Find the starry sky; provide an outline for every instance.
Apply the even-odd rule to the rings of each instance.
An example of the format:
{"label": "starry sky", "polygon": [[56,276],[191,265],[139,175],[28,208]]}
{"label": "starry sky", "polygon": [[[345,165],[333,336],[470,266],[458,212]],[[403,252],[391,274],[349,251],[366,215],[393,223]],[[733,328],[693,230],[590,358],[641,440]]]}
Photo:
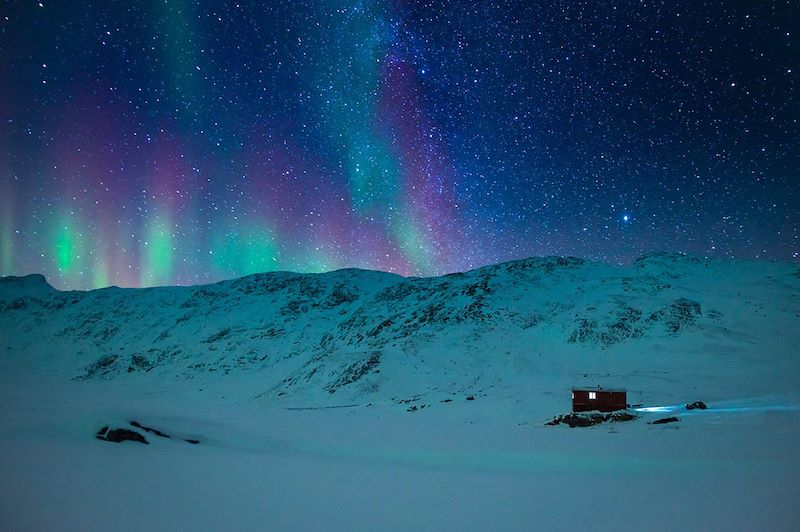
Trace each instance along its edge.
{"label": "starry sky", "polygon": [[662,250],[707,257],[800,262],[800,100],[798,96],[800,9],[793,1],[525,1],[301,0],[240,2],[209,0],[96,1],[10,0],[0,4],[0,275],[43,272],[54,286],[67,289],[204,283],[263,271],[319,272],[354,266],[426,277],[529,256],[567,255],[625,264],[646,253]]}

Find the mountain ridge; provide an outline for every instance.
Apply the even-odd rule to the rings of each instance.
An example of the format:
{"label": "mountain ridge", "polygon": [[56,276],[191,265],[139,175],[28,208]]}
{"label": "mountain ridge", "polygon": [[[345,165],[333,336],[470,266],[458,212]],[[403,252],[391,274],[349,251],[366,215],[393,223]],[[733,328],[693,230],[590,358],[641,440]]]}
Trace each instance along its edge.
{"label": "mountain ridge", "polygon": [[[563,362],[570,359],[600,373],[614,371],[654,373],[690,362],[691,356],[715,356],[735,348],[747,355],[771,345],[784,353],[798,334],[784,331],[797,325],[800,282],[796,266],[778,263],[730,263],[670,254],[644,256],[630,266],[615,266],[574,258],[553,257],[521,259],[438,277],[402,277],[391,273],[349,269],[319,274],[268,272],[205,285],[132,289],[108,288],[89,291],[56,291],[40,276],[0,279],[0,352],[9,366],[23,364],[72,379],[156,388],[176,379],[197,381],[199,389],[220,389],[238,396],[271,399],[311,396],[319,400],[367,401],[424,394],[485,393],[492,388],[517,388],[535,383],[537,372],[564,372],[564,379],[580,377]],[[636,352],[663,352],[656,360],[637,360]]]}

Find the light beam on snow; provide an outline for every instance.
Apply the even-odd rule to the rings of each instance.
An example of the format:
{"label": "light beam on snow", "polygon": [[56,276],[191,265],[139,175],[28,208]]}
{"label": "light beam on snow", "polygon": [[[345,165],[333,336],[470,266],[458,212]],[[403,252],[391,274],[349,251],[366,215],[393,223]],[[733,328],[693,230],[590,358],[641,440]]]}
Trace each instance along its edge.
{"label": "light beam on snow", "polygon": [[635,411],[640,412],[657,412],[661,413],[666,412],[672,412],[686,407],[682,405],[670,405],[668,406],[662,406],[642,407],[634,408]]}

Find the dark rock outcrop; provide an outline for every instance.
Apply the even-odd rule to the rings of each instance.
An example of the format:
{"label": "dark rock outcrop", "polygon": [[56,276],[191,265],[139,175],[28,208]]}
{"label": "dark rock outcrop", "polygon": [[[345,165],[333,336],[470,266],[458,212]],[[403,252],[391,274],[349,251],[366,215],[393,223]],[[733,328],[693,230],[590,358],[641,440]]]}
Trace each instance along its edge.
{"label": "dark rock outcrop", "polygon": [[627,412],[624,411],[620,412],[615,412],[611,414],[610,421],[615,422],[619,422],[630,421],[636,418],[636,416]]}
{"label": "dark rock outcrop", "polygon": [[545,424],[551,426],[562,424],[567,424],[570,428],[581,427],[587,427],[600,424],[606,422],[621,422],[634,420],[637,417],[627,412],[622,411],[605,414],[597,413],[573,413],[565,415],[560,415]]}
{"label": "dark rock outcrop", "polygon": [[97,433],[96,438],[105,441],[114,442],[118,443],[124,441],[133,441],[145,444],[149,444],[142,434],[138,433],[138,432],[123,428],[109,430],[108,427],[104,426]]}
{"label": "dark rock outcrop", "polygon": [[96,377],[108,375],[113,372],[116,368],[119,356],[117,355],[103,355],[94,362],[86,367],[83,374],[76,378],[82,380],[89,380]]}
{"label": "dark rock outcrop", "polygon": [[704,402],[700,401],[694,401],[696,402],[689,403],[685,405],[686,410],[690,410],[699,409],[704,410],[708,408],[706,404]]}
{"label": "dark rock outcrop", "polygon": [[142,425],[136,421],[131,421],[130,424],[132,426],[143,430],[147,432],[155,434],[157,436],[164,438],[171,438],[168,434],[162,432],[156,429]]}
{"label": "dark rock outcrop", "polygon": [[[145,444],[149,444],[146,438],[139,432],[125,428],[111,429],[106,425],[101,428],[96,434],[96,438],[105,441],[116,442],[129,441],[133,441]],[[130,421],[130,425],[135,428],[155,435],[162,438],[171,439],[171,436],[157,429],[143,425],[136,421]],[[199,444],[200,440],[193,438],[179,438],[190,444],[195,445]]]}
{"label": "dark rock outcrop", "polygon": [[673,335],[694,324],[702,314],[702,309],[700,304],[686,298],[678,298],[668,306],[658,311],[651,314],[648,318],[649,321],[663,324],[667,332]]}
{"label": "dark rock outcrop", "polygon": [[353,363],[345,369],[337,379],[326,387],[328,393],[334,393],[340,388],[354,383],[358,381],[363,377],[371,372],[378,372],[377,368],[380,362],[381,354],[380,350],[371,353],[367,360]]}
{"label": "dark rock outcrop", "polygon": [[[579,318],[575,321],[577,326],[567,338],[567,343],[588,344],[595,344],[605,348],[632,339],[641,337],[645,333],[639,323],[643,312],[622,302],[618,301],[615,307],[606,319],[604,324],[595,319],[587,318]],[[587,310],[588,314],[597,309],[593,308]]]}
{"label": "dark rock outcrop", "polygon": [[677,422],[681,421],[676,417],[666,417],[668,418],[664,418],[653,421],[651,424],[665,424],[670,423]]}

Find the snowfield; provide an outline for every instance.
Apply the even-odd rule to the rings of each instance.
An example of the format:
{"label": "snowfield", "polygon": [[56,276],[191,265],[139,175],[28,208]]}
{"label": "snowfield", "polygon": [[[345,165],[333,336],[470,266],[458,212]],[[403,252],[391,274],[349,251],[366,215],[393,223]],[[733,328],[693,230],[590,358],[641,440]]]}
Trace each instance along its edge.
{"label": "snowfield", "polygon": [[[567,258],[527,259],[436,278],[405,278],[381,272],[346,270],[317,275],[266,273],[206,286],[61,292],[39,276],[0,278],[0,527],[4,530],[577,530],[800,530],[797,490],[800,469],[800,269],[790,264],[706,261],[669,253],[644,257],[626,268]],[[629,403],[662,411],[635,411],[637,419],[582,428],[544,425],[556,415],[569,412],[572,385],[626,387]],[[141,433],[149,443],[113,443],[94,438],[100,427],[125,428]],[[169,439],[130,425],[131,421],[167,433]],[[707,402],[708,410],[685,410],[685,402]],[[678,422],[653,426],[652,420],[676,415]]]}

